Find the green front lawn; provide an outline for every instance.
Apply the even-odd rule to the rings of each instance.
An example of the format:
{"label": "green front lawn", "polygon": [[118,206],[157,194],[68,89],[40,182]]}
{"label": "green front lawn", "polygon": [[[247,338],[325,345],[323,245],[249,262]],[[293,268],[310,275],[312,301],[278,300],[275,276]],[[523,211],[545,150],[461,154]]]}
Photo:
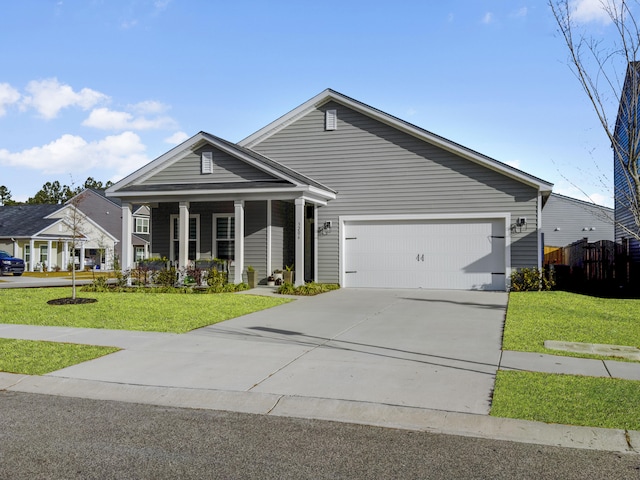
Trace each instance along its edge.
{"label": "green front lawn", "polygon": [[0,371],[5,372],[32,375],[41,375],[73,365],[97,358],[119,350],[118,348],[53,342],[7,339],[0,339]]}
{"label": "green front lawn", "polygon": [[[514,418],[560,424],[640,430],[640,382],[618,379],[513,371],[498,371],[491,410],[491,416]],[[592,355],[566,352],[544,349],[543,341],[548,340],[633,346],[640,346],[640,300],[614,299],[600,298],[559,291],[544,292],[510,292],[502,349],[570,356],[596,358],[608,358]]]}
{"label": "green front lawn", "polygon": [[497,376],[491,413],[492,416],[522,419],[550,423],[634,430],[640,430],[640,381],[633,381],[605,378],[513,371],[500,371]]}
{"label": "green front lawn", "polygon": [[640,300],[630,299],[614,299],[594,297],[559,291],[548,292],[510,292],[503,341],[503,349],[595,358],[606,358],[587,354],[575,354],[545,349],[543,344],[544,340],[551,340],[631,346],[640,347]]}
{"label": "green front lawn", "polygon": [[133,330],[183,333],[201,327],[289,302],[291,299],[248,295],[226,294],[157,294],[139,295],[127,293],[93,293],[79,292],[79,296],[99,299],[96,303],[80,305],[48,305],[47,300],[71,296],[71,288],[40,288],[36,289],[0,289],[0,323]]}

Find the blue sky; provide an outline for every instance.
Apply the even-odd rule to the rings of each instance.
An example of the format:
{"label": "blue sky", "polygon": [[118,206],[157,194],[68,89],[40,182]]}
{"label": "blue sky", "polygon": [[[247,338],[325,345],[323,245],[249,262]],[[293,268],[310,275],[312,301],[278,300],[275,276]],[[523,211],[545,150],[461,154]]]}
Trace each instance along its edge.
{"label": "blue sky", "polygon": [[[567,52],[545,0],[467,0],[431,1],[327,0],[323,2],[264,0],[24,0],[0,3],[0,184],[8,187],[16,201],[33,196],[47,180],[81,184],[89,175],[101,181],[120,179],[201,130],[237,142],[328,87],[555,184],[556,192],[582,198],[581,189],[598,202],[611,205],[612,153],[603,131],[567,63]],[[575,0],[576,14],[592,34],[608,40],[611,28],[598,13],[598,0]]]}

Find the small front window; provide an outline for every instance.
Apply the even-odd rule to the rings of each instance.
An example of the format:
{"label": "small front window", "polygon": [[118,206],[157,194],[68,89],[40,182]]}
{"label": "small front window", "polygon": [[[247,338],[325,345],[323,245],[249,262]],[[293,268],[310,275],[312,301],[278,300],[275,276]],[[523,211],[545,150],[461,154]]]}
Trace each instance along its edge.
{"label": "small front window", "polygon": [[[199,245],[198,239],[199,237],[199,215],[195,214],[196,215],[190,215],[188,229],[188,260],[196,260],[199,255],[198,249]],[[171,241],[172,245],[171,256],[171,260],[175,261],[179,260],[179,235],[180,231],[179,224],[179,216],[175,215],[171,215],[171,222],[172,226],[171,231]]]}
{"label": "small front window", "polygon": [[214,235],[216,248],[215,257],[224,260],[234,260],[235,248],[235,218],[232,216],[215,216],[214,227],[215,228]]}
{"label": "small front window", "polygon": [[138,234],[149,234],[149,218],[135,218],[135,233]]}
{"label": "small front window", "polygon": [[145,247],[143,246],[136,246],[135,249],[135,262],[139,262],[145,259]]}

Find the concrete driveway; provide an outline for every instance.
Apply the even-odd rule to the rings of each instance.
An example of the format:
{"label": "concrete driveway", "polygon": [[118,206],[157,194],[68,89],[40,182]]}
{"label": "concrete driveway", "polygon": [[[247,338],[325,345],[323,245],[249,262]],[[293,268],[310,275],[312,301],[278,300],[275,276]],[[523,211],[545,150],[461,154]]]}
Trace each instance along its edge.
{"label": "concrete driveway", "polygon": [[507,299],[507,293],[452,291],[343,289],[314,297],[298,299],[291,303],[181,335],[173,334],[119,332],[103,333],[85,330],[51,328],[55,340],[122,346],[124,351],[55,372],[49,376],[136,385],[176,387],[345,400],[483,414],[489,413],[491,393],[500,358],[501,338]]}

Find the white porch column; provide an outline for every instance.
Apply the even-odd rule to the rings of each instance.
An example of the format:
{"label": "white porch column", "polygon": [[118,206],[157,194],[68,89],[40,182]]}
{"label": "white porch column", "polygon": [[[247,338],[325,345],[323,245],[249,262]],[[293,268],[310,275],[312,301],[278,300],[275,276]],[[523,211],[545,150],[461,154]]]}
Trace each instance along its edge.
{"label": "white porch column", "polygon": [[85,264],[85,242],[81,240],[80,247],[79,270],[84,272]]}
{"label": "white porch column", "polygon": [[29,245],[30,253],[30,265],[29,270],[32,272],[36,271],[35,270],[36,260],[35,247],[35,243],[34,239],[30,239]]}
{"label": "white porch column", "polygon": [[305,215],[305,201],[302,197],[295,200],[295,273],[295,286],[300,286],[305,284],[304,277],[305,273],[304,258],[304,248],[305,244],[304,235],[305,227],[304,229]]}
{"label": "white porch column", "polygon": [[234,248],[234,260],[235,264],[234,271],[234,280],[236,284],[243,283],[244,258],[244,241],[245,223],[244,219],[245,215],[245,205],[243,200],[234,202],[235,227]]}
{"label": "white porch column", "polygon": [[189,244],[189,202],[180,202],[179,207],[179,251],[178,266],[181,268],[185,268],[188,262]]}
{"label": "white porch column", "polygon": [[267,247],[266,270],[267,268],[266,276],[271,275],[272,271],[272,201],[267,199],[267,216],[266,223],[267,227],[266,236]]}
{"label": "white porch column", "polygon": [[47,243],[47,262],[46,266],[48,271],[51,271],[52,261],[52,247],[53,243],[50,239]]}
{"label": "white porch column", "polygon": [[68,271],[69,259],[69,242],[64,240],[63,244],[62,261],[61,269],[64,271]]}
{"label": "white porch column", "polygon": [[120,258],[121,269],[123,272],[133,267],[133,248],[131,239],[132,237],[133,226],[132,207],[130,203],[122,203],[122,236],[121,240],[122,244],[121,251],[121,260]]}
{"label": "white porch column", "polygon": [[314,216],[312,228],[313,242],[314,243],[313,250],[314,257],[313,260],[313,281],[318,283],[318,206],[314,204]]}

